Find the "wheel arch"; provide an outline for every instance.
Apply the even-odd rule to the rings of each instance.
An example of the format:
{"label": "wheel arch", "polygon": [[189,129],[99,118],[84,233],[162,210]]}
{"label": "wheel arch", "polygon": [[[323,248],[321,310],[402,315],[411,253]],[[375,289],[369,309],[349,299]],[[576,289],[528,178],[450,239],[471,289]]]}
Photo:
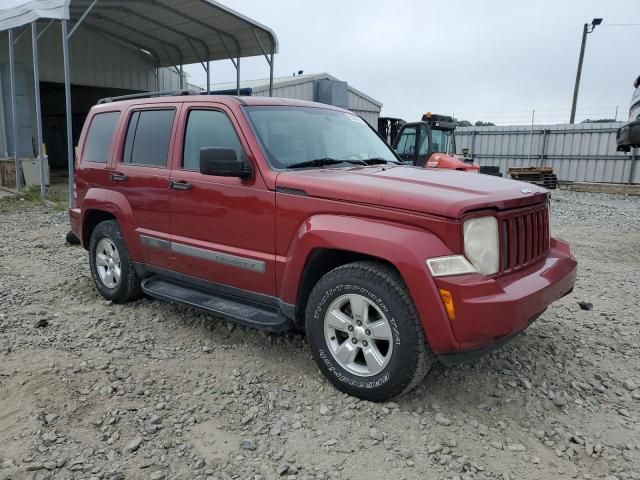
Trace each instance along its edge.
{"label": "wheel arch", "polygon": [[91,235],[96,225],[105,220],[116,220],[121,229],[127,243],[131,245],[132,240],[131,233],[136,229],[136,224],[131,207],[125,196],[119,192],[98,188],[93,188],[88,190],[84,198],[82,206],[82,216],[80,232],[82,237],[81,242],[85,249],[88,249]]}
{"label": "wheel arch", "polygon": [[308,218],[296,233],[289,247],[279,285],[280,296],[287,303],[296,304],[296,320],[302,320],[310,291],[321,276],[340,265],[360,260],[373,260],[393,267],[399,274],[406,286],[419,314],[428,342],[434,352],[451,350],[456,344],[448,318],[438,294],[435,282],[428,272],[425,261],[433,257],[453,254],[436,235],[428,231],[412,226],[370,219],[324,214]]}
{"label": "wheel arch", "polygon": [[295,319],[296,323],[300,325],[304,325],[304,314],[309,296],[313,288],[321,278],[332,270],[346,264],[361,261],[373,261],[388,266],[400,274],[395,266],[386,259],[363,253],[335,248],[318,247],[312,250],[307,257],[298,286],[298,290],[296,298]]}
{"label": "wheel arch", "polygon": [[83,246],[87,251],[89,248],[89,241],[96,226],[103,221],[112,220],[118,220],[113,213],[108,211],[97,209],[91,209],[86,211],[83,218],[82,227],[82,242]]}

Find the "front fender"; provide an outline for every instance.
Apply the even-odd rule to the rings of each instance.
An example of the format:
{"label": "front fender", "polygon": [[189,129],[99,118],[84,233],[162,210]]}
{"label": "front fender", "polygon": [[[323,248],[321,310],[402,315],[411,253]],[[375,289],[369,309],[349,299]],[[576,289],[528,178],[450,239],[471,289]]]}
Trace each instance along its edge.
{"label": "front fender", "polygon": [[425,262],[427,258],[453,254],[436,235],[415,227],[376,220],[325,214],[308,218],[299,228],[290,245],[286,256],[283,260],[284,267],[280,283],[281,298],[288,303],[295,303],[298,289],[307,260],[313,251],[320,248],[342,250],[377,257],[395,266],[405,281],[415,305],[429,343],[434,352],[451,350],[456,344],[449,321],[441,301],[434,281],[427,269]]}

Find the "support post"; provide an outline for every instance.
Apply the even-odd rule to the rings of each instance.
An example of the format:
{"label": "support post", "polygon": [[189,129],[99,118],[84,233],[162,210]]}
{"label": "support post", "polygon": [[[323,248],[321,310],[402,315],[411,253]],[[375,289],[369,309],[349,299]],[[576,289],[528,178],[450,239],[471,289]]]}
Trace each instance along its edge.
{"label": "support post", "polygon": [[211,85],[210,66],[210,62],[211,61],[207,60],[206,65],[206,74],[207,90],[207,94],[208,96],[211,90]]}
{"label": "support post", "polygon": [[180,89],[184,89],[184,73],[183,66],[184,65],[180,64],[179,71],[179,75],[180,79],[179,81]]}
{"label": "support post", "polygon": [[631,152],[632,153],[631,158],[631,166],[629,175],[629,179],[628,183],[633,185],[638,165],[640,162],[640,148],[633,148]]}
{"label": "support post", "polygon": [[584,23],[583,30],[582,39],[578,65],[574,90],[570,120],[569,124],[574,124],[577,102],[580,81],[585,49],[588,30],[588,24]]}
{"label": "support post", "polygon": [[34,79],[34,95],[36,115],[36,134],[37,148],[40,170],[40,188],[41,198],[45,198],[46,194],[45,183],[46,178],[45,163],[43,152],[42,123],[41,114],[41,107],[39,83],[39,64],[38,57],[37,34],[37,22],[31,22],[32,50]]}
{"label": "support post", "polygon": [[240,52],[239,49],[237,53],[236,66],[237,73],[236,76],[236,93],[239,97],[240,93]]}
{"label": "support post", "polygon": [[11,91],[11,109],[12,131],[13,154],[14,158],[16,175],[16,191],[20,192],[21,184],[21,165],[18,159],[18,137],[17,133],[18,129],[17,123],[16,102],[15,66],[14,47],[14,30],[10,28],[8,32],[9,50],[10,87]]}
{"label": "support post", "polygon": [[471,145],[471,158],[474,159],[475,151],[476,135],[476,131],[475,129],[470,133],[472,134]]}
{"label": "support post", "polygon": [[549,131],[548,129],[544,129],[542,133],[543,134],[541,151],[540,156],[540,161],[538,166],[542,167],[543,165],[544,167],[544,160],[546,159],[547,145]]}
{"label": "support post", "polygon": [[273,95],[273,86],[274,66],[274,52],[273,47],[270,54],[270,63],[269,61],[270,68],[269,89],[269,96],[272,97]]}
{"label": "support post", "polygon": [[529,142],[528,162],[527,166],[530,166],[532,150],[533,137],[534,123],[535,114],[535,110],[532,110],[531,126]]}
{"label": "support post", "polygon": [[74,187],[74,160],[72,126],[72,110],[70,84],[70,64],[68,44],[69,40],[69,36],[67,30],[67,20],[62,18],[61,25],[64,78],[65,102],[66,132],[68,171],[68,184],[69,208],[75,208]]}

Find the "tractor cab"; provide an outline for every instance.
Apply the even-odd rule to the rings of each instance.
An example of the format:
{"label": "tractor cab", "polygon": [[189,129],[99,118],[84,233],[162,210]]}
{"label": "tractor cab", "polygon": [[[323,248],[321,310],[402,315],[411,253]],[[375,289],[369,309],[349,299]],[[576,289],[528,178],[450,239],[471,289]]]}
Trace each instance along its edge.
{"label": "tractor cab", "polygon": [[456,157],[455,131],[456,125],[454,119],[449,116],[432,114],[428,112],[422,117],[421,121],[404,124],[398,133],[393,144],[393,148],[402,160],[416,166],[434,168],[441,168],[468,171],[479,171],[479,166],[467,163]]}

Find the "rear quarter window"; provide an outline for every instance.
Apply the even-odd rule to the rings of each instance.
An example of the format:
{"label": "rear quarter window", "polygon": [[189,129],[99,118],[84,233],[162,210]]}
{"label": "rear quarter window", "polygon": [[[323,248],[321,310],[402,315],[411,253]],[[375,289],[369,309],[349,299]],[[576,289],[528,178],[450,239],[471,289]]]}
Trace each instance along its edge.
{"label": "rear quarter window", "polygon": [[85,144],[83,155],[83,160],[88,162],[103,163],[107,163],[109,155],[109,151],[120,115],[120,112],[105,112],[94,115],[91,121]]}

